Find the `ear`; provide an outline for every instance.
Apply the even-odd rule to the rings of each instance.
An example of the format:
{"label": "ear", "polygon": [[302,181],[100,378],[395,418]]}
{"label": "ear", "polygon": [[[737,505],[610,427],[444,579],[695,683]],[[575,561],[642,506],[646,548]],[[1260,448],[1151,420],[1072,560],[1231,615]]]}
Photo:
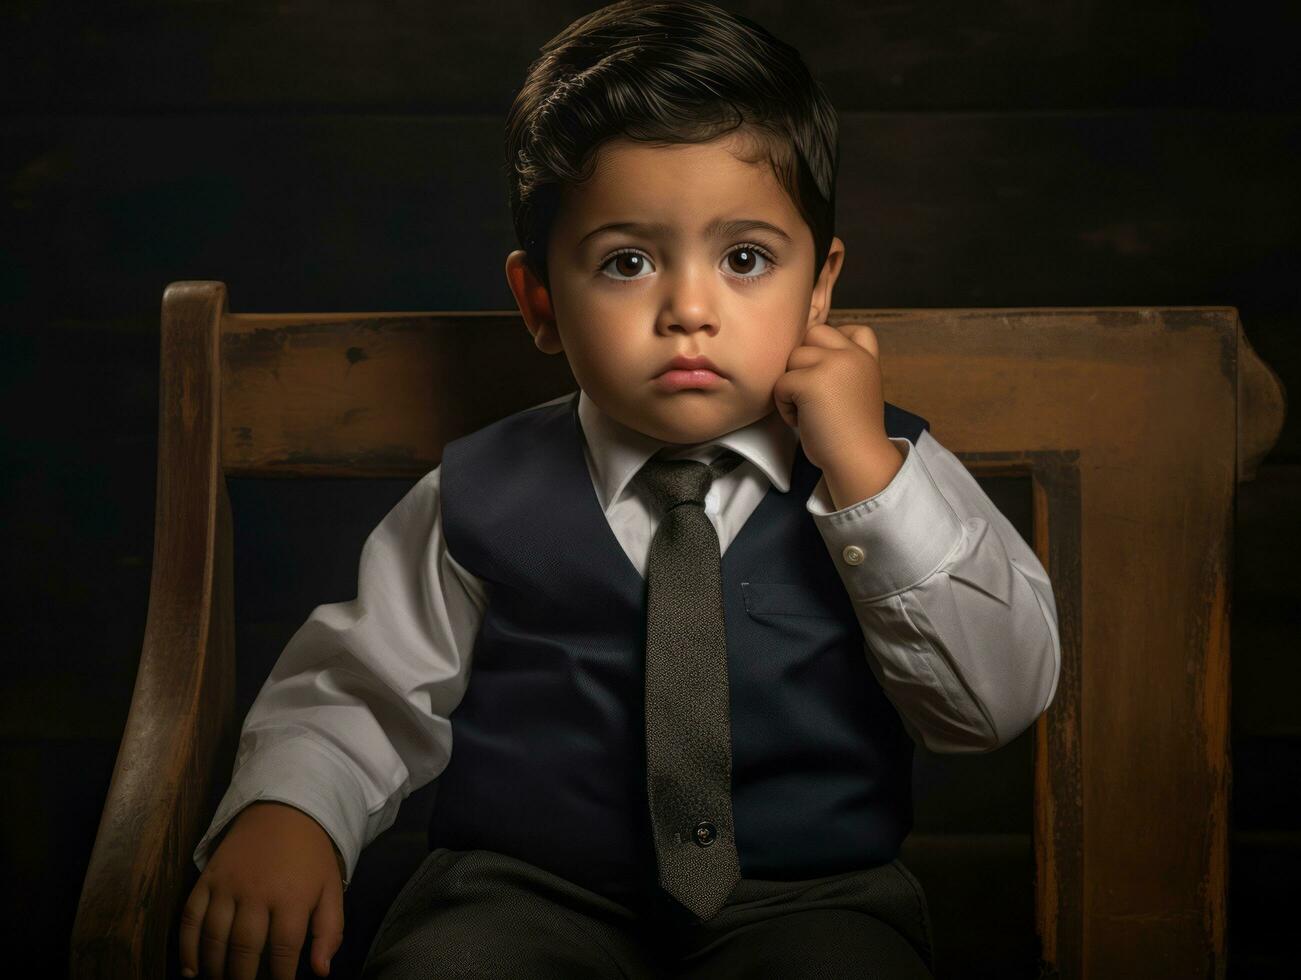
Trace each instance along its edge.
{"label": "ear", "polygon": [[548,354],[560,353],[563,349],[548,290],[527,263],[524,250],[514,250],[508,256],[506,263],[506,277],[518,307],[538,349]]}
{"label": "ear", "polygon": [[808,326],[825,322],[831,308],[833,288],[842,266],[844,255],[844,243],[837,237],[833,237],[825,262],[811,295]]}

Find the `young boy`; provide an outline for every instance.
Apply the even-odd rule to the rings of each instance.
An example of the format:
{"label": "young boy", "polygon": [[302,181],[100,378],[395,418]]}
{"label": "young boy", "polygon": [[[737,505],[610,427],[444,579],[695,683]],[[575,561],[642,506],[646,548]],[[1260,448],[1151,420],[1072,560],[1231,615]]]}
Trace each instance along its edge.
{"label": "young boy", "polygon": [[310,926],[312,968],[323,976],[343,934],[342,891],[362,848],[392,824],[402,798],[438,778],[428,857],[389,910],[367,958],[366,977],[930,976],[929,918],[921,888],[896,855],[910,827],[913,741],[940,752],[988,752],[1018,736],[1049,706],[1057,684],[1059,648],[1052,587],[1035,555],[920,417],[883,402],[877,338],[867,325],[827,326],[845,245],[832,234],[838,134],[835,112],[795,51],[753,23],[708,4],[635,1],[586,14],[543,48],[510,112],[507,147],[518,249],[507,258],[507,280],[538,349],[565,355],[581,390],[515,414],[457,440],[369,536],[361,557],[357,600],[318,606],[284,651],[245,720],[232,782],[193,857],[202,873],[185,907],[179,945],[186,974],[253,978],[265,945],[273,977],[291,978]]}

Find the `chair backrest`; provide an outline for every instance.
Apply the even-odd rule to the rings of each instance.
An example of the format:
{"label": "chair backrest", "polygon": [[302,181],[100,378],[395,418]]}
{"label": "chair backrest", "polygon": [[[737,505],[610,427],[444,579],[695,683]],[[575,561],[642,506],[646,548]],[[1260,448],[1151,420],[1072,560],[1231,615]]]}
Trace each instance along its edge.
{"label": "chair backrest", "polygon": [[[1281,386],[1244,340],[1236,309],[1186,308],[835,310],[829,323],[868,322],[879,336],[885,399],[928,418],[933,434],[978,477],[1025,476],[1033,487],[1033,546],[1055,586],[1063,661],[1055,702],[1035,726],[1033,755],[1035,918],[1044,961],[1062,977],[1137,972],[1156,977],[1224,975],[1229,773],[1229,565],[1235,482],[1250,476],[1279,433],[1283,415]],[[172,283],[164,297],[158,524],[149,624],[163,630],[168,568],[180,575],[207,541],[211,614],[191,628],[197,647],[229,648],[229,510],[224,477],[420,477],[436,465],[448,440],[577,387],[564,359],[537,351],[515,312],[231,314],[221,282]],[[108,857],[114,807],[129,813],[124,767],[145,733],[143,687],[158,702],[177,681],[149,680],[150,636],[96,852]],[[219,680],[211,711],[224,714],[218,734],[195,733],[185,758],[212,761],[233,743],[229,680]],[[211,787],[198,782],[166,836],[196,840],[210,814]],[[201,657],[194,671],[222,671]]]}
{"label": "chair backrest", "polygon": [[503,416],[577,387],[563,356],[546,356],[536,349],[517,315],[498,312],[438,313],[223,315],[221,332],[222,464],[226,475],[249,477],[420,477],[436,466],[446,442]]}

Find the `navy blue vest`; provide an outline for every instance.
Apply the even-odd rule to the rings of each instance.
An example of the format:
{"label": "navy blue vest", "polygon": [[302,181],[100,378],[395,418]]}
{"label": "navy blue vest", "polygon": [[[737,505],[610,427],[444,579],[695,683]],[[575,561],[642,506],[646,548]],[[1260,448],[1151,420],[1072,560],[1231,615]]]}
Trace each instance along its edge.
{"label": "navy blue vest", "polygon": [[[451,761],[440,775],[428,831],[429,848],[487,849],[518,857],[617,901],[631,902],[658,889],[646,787],[644,708],[646,583],[617,540],[601,508],[584,456],[576,393],[572,399],[515,413],[446,445],[440,479],[443,528],[451,555],[486,585],[488,603],[475,645],[466,694],[452,715]],[[799,446],[787,494],[771,487],[721,558],[731,710],[733,816],[742,877],[778,880],[819,877],[883,864],[894,858],[912,823],[911,770],[913,744],[867,663],[862,634],[843,583],[805,503],[822,475]],[[915,442],[928,422],[886,402],[885,432]]]}

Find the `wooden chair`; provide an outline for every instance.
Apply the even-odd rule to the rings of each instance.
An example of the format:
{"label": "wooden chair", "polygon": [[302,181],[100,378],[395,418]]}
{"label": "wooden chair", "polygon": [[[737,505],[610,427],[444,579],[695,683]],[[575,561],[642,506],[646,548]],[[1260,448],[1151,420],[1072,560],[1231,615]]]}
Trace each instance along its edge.
{"label": "wooden chair", "polygon": [[[1229,580],[1235,483],[1249,479],[1278,436],[1284,414],[1283,386],[1246,342],[1235,308],[1193,308],[839,310],[830,323],[868,322],[880,336],[886,399],[921,414],[977,477],[1026,476],[1033,491],[1033,546],[1051,577],[1058,606],[1063,660],[1056,700],[1033,729],[1034,918],[1043,977],[1224,977],[1229,788]],[[234,713],[233,530],[225,477],[418,478],[437,465],[447,440],[576,387],[563,358],[539,354],[513,312],[231,315],[220,282],[178,282],[165,289],[162,306],[159,455],[153,573],[142,655],[127,723],[82,892],[71,945],[72,977],[159,977],[175,973],[177,917],[198,873],[190,857],[229,778],[241,718]],[[367,856],[391,831],[367,848],[346,896],[346,939],[364,954],[370,935],[357,935],[357,912],[370,901],[372,930],[388,902],[367,892]],[[385,883],[388,899],[425,854],[418,834]]]}

